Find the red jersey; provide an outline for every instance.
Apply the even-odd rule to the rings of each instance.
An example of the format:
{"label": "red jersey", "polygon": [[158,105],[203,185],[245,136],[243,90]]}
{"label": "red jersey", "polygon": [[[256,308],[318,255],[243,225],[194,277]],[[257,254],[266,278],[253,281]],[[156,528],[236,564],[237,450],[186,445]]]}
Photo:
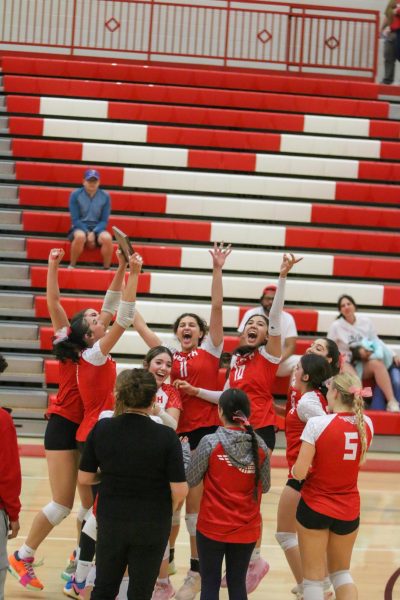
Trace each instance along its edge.
{"label": "red jersey", "polygon": [[[312,418],[306,424],[301,439],[315,446],[315,454],[311,471],[307,477],[301,491],[302,496],[306,504],[315,511],[334,518],[350,521],[356,519],[360,512],[360,500],[357,483],[361,450],[358,431],[353,413],[338,413]],[[373,435],[373,426],[370,417],[364,416],[367,440],[367,447],[371,443]]]}
{"label": "red jersey", "polygon": [[234,355],[231,362],[231,369],[229,375],[229,387],[242,389],[247,395],[249,399],[251,408],[250,422],[254,429],[259,429],[267,426],[276,424],[276,414],[273,405],[273,398],[271,390],[279,366],[280,358],[271,355],[267,353],[265,347],[260,347],[250,354],[244,356]]}
{"label": "red jersey", "polygon": [[254,498],[255,471],[250,440],[248,435],[243,430],[220,427],[215,434],[205,436],[197,449],[193,454],[187,473],[190,485],[203,479],[204,486],[197,524],[197,528],[203,535],[214,540],[233,543],[252,543],[258,539],[261,531],[261,517],[260,513],[261,493],[269,490],[269,468],[268,451],[263,441],[259,437],[259,460],[261,475],[258,490],[257,499]]}
{"label": "red jersey", "polygon": [[79,425],[83,418],[83,403],[79,392],[77,380],[77,363],[68,360],[64,362],[59,361],[59,387],[56,397],[47,409],[46,416],[53,414],[57,414]]}
{"label": "red jersey", "polygon": [[[171,381],[178,379],[188,381],[192,386],[214,390],[218,390],[219,361],[223,345],[216,347],[213,345],[211,340],[208,335],[200,346],[188,353],[182,352],[172,348],[173,354],[173,362],[171,374]],[[204,427],[219,425],[218,409],[216,405],[196,397],[181,393],[183,411],[180,418],[177,432],[189,432]]]}
{"label": "red jersey", "polygon": [[21,491],[21,473],[19,455],[16,432],[12,418],[8,412],[0,407],[0,437],[1,441],[0,448],[0,509],[5,511],[11,521],[17,521],[19,516],[21,505],[19,498]]}
{"label": "red jersey", "polygon": [[116,378],[116,364],[110,356],[104,356],[101,352],[98,341],[92,347],[83,351],[78,365],[77,374],[78,387],[82,400],[84,408],[84,416],[81,424],[77,431],[76,439],[81,442],[86,441],[87,436],[98,420],[100,413],[104,410],[113,410],[115,402],[114,393],[114,389]]}
{"label": "red jersey", "polygon": [[182,411],[182,403],[180,393],[175,387],[169,384],[164,384],[157,390],[156,397],[156,403],[159,404],[162,409],[166,410],[169,408],[175,408]]}
{"label": "red jersey", "polygon": [[313,390],[302,395],[294,388],[289,388],[287,405],[289,408],[286,415],[285,424],[285,432],[287,445],[286,448],[286,456],[289,468],[289,477],[291,477],[290,472],[291,468],[296,461],[301,445],[301,435],[306,423],[311,417],[322,416],[327,413],[327,400],[319,390]]}

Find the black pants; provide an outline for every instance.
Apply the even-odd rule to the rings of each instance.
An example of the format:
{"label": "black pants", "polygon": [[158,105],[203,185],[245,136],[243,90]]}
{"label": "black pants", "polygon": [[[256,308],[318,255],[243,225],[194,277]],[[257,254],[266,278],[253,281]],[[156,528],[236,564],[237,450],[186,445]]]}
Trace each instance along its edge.
{"label": "black pants", "polygon": [[247,600],[246,581],[246,575],[252,552],[256,542],[250,543],[231,543],[219,542],[206,537],[198,531],[196,534],[200,565],[201,581],[201,595],[200,600],[218,600],[221,581],[223,557],[225,557],[228,592],[230,600]]}
{"label": "black pants", "polygon": [[150,600],[153,592],[154,587],[170,532],[171,519],[166,519],[166,524],[138,523],[120,520],[98,518],[98,536],[96,550],[96,577],[95,586],[91,596],[91,600],[115,600],[127,565],[130,579],[128,591],[128,600]]}

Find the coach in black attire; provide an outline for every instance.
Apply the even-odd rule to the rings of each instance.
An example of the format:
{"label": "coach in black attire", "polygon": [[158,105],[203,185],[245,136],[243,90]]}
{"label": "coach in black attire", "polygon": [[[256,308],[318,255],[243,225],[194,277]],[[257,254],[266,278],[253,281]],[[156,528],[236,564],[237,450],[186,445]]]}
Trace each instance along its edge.
{"label": "coach in black attire", "polygon": [[149,416],[157,388],[154,376],[143,369],[133,369],[124,379],[124,383],[118,390],[118,401],[123,403],[123,414],[117,417],[100,420],[89,435],[80,464],[79,483],[92,485],[98,481],[97,470],[101,470],[97,512],[98,532],[96,555],[96,581],[91,600],[115,600],[126,567],[128,564],[130,580],[128,592],[128,600],[150,600],[171,529],[171,518],[173,510],[186,496],[187,488],[180,441],[172,429],[154,422]]}

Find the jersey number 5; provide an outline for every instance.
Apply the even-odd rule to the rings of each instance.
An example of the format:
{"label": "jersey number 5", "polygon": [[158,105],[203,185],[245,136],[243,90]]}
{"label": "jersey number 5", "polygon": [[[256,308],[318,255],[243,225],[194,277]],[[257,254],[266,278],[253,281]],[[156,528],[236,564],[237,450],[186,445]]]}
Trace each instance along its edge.
{"label": "jersey number 5", "polygon": [[358,437],[359,437],[357,432],[345,432],[345,451],[343,456],[343,460],[356,460],[357,453],[358,447]]}

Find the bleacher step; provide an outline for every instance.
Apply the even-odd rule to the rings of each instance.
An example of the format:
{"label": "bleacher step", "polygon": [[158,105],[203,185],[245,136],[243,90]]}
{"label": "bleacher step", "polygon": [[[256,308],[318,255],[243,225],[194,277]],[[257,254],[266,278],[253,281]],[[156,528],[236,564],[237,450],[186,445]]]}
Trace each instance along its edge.
{"label": "bleacher step", "polygon": [[6,407],[14,409],[23,409],[27,410],[36,409],[41,409],[41,414],[43,417],[43,409],[46,409],[48,400],[48,396],[46,391],[32,388],[21,388],[3,387],[0,388],[0,405]]}
{"label": "bleacher step", "polygon": [[12,257],[17,258],[26,258],[25,245],[25,238],[9,236],[0,235],[0,256],[5,257],[8,253],[12,259]]}
{"label": "bleacher step", "polygon": [[18,285],[22,281],[29,281],[30,274],[29,270],[29,266],[21,264],[11,263],[0,263],[0,283],[8,281],[11,283],[5,283],[5,285],[15,284]]}
{"label": "bleacher step", "polygon": [[25,383],[44,383],[43,364],[43,359],[42,357],[19,354],[9,354],[5,353],[4,356],[8,364],[7,368],[1,377],[2,381],[8,382]]}
{"label": "bleacher step", "polygon": [[0,177],[11,177],[11,176],[15,178],[15,162],[13,161],[0,161]]}
{"label": "bleacher step", "polygon": [[10,210],[2,209],[0,212],[0,228],[4,230],[18,231],[22,230],[23,226],[21,222],[22,218],[22,211],[18,210]]}
{"label": "bleacher step", "polygon": [[35,317],[34,302],[34,296],[30,294],[4,293],[0,293],[0,316],[9,316],[11,315],[17,317]]}
{"label": "bleacher step", "polygon": [[19,201],[18,200],[18,187],[15,185],[0,185],[0,204],[14,204],[18,205]]}
{"label": "bleacher step", "polygon": [[13,321],[0,321],[0,342],[3,347],[9,342],[12,341],[20,343],[38,341],[38,326],[35,324],[17,323]]}

